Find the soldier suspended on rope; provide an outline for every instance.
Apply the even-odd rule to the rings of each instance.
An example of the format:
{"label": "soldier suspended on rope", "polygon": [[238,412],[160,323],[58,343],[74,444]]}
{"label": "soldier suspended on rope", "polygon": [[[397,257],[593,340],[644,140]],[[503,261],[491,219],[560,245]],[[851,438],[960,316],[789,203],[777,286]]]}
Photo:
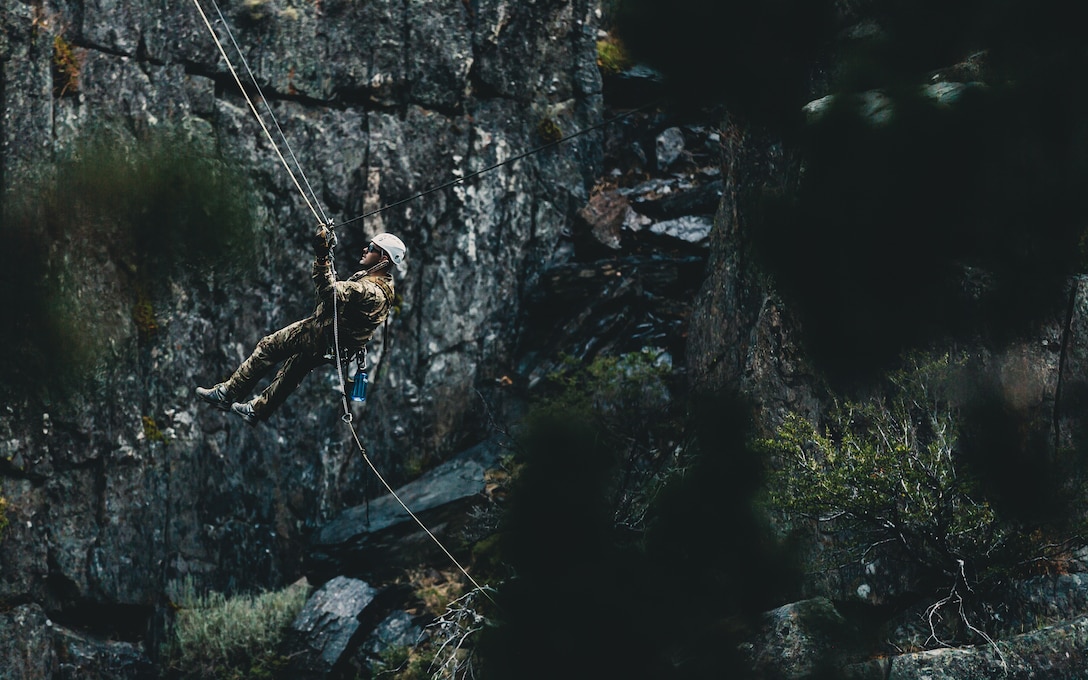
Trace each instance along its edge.
{"label": "soldier suspended on rope", "polygon": [[[225,411],[230,410],[251,425],[267,419],[314,368],[323,364],[336,363],[335,344],[339,345],[342,363],[363,351],[367,342],[387,317],[394,298],[392,269],[401,267],[406,249],[400,238],[390,234],[379,234],[369,243],[360,260],[361,269],[345,280],[336,280],[329,253],[336,245],[335,232],[323,226],[314,235],[314,258],[312,275],[317,295],[317,306],[312,314],[262,338],[252,353],[228,379],[209,388],[197,387],[196,392],[201,399]],[[250,393],[258,381],[282,361],[281,366],[269,385],[254,399],[238,402]],[[335,308],[337,323],[332,323]]]}

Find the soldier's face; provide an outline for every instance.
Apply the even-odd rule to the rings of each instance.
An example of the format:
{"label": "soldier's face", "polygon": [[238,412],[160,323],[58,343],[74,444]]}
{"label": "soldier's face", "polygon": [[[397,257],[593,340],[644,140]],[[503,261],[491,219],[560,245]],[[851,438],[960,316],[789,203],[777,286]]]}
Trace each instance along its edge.
{"label": "soldier's face", "polygon": [[365,268],[369,268],[378,264],[382,258],[382,252],[380,248],[371,243],[370,243],[364,251],[360,260],[360,264]]}

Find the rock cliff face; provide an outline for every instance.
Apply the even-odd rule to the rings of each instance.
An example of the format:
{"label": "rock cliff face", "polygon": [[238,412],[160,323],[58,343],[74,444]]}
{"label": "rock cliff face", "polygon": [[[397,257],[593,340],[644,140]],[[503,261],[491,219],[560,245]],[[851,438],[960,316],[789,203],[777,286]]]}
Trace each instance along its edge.
{"label": "rock cliff face", "polygon": [[[85,243],[97,266],[77,269],[86,304],[106,327],[112,346],[100,364],[88,368],[88,390],[43,403],[37,394],[6,394],[0,426],[0,487],[10,525],[0,544],[0,602],[27,606],[16,626],[32,626],[44,609],[73,626],[112,619],[121,639],[141,636],[166,582],[186,572],[217,588],[278,586],[300,573],[304,535],[363,494],[365,469],[339,417],[332,370],[315,372],[271,421],[255,429],[194,402],[192,388],[224,378],[263,334],[310,313],[309,238],[317,222],[254,118],[193,3],[77,2],[8,3],[0,12],[0,180],[9,198],[89,135],[107,127],[121,141],[139,142],[168,131],[240,168],[251,187],[257,269],[241,278],[218,271],[156,276],[146,298],[138,301],[121,261],[103,247]],[[222,25],[229,25],[321,209],[337,224],[480,170],[544,144],[541,129],[570,133],[600,121],[601,83],[595,60],[596,14],[592,1],[368,2],[222,2],[223,21],[203,2],[235,67],[243,68]],[[593,133],[342,227],[336,265],[345,276],[372,235],[390,230],[409,245],[389,334],[371,342],[371,395],[355,415],[369,453],[395,484],[479,439],[486,422],[485,395],[509,366],[518,329],[518,300],[553,256],[557,241],[585,200],[601,154]]]}

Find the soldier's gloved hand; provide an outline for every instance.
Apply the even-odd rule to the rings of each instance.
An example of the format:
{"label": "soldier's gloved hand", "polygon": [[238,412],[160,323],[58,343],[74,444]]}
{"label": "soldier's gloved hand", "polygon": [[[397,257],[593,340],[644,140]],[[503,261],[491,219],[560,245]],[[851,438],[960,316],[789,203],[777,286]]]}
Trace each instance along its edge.
{"label": "soldier's gloved hand", "polygon": [[313,238],[313,248],[316,255],[321,257],[328,256],[330,250],[336,246],[337,240],[335,233],[327,227],[323,226],[318,229]]}

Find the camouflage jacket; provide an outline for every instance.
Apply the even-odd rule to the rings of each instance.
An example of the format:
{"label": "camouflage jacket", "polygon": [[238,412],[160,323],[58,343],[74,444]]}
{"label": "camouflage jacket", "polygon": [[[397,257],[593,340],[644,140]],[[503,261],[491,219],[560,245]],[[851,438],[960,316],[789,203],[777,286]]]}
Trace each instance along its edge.
{"label": "camouflage jacket", "polygon": [[336,280],[332,274],[329,259],[319,257],[314,260],[312,274],[318,300],[313,317],[327,330],[331,343],[332,323],[332,295],[336,294],[336,306],[339,318],[338,332],[341,345],[350,350],[362,348],[387,317],[394,298],[393,280],[390,274],[378,274],[369,277],[359,271],[346,280]]}

